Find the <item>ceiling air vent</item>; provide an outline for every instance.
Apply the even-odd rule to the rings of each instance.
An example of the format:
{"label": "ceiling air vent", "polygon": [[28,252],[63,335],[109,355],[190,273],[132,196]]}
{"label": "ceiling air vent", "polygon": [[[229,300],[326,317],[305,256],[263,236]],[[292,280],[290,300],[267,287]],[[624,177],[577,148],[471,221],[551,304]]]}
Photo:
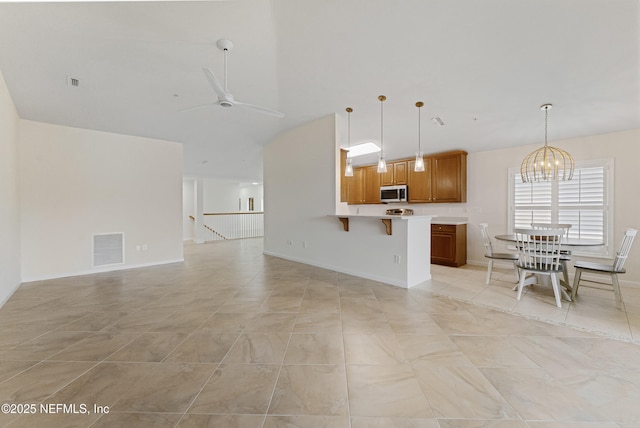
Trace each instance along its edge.
{"label": "ceiling air vent", "polygon": [[67,76],[67,85],[70,86],[74,87],[78,87],[80,86],[80,82],[78,78]]}
{"label": "ceiling air vent", "polygon": [[437,126],[441,127],[445,125],[445,124],[441,117],[435,116],[437,117],[433,117],[432,120],[436,126]]}

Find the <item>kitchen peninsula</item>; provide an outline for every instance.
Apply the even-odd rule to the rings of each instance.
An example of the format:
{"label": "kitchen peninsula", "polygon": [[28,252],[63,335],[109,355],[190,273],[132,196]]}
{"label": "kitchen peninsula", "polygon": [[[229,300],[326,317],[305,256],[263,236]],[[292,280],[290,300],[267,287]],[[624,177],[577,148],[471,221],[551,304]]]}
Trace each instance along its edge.
{"label": "kitchen peninsula", "polygon": [[[431,222],[435,215],[410,215],[406,216],[394,215],[352,214],[335,214],[335,218],[343,224],[336,222],[336,227],[340,227],[349,234],[347,238],[354,246],[364,248],[379,248],[378,254],[381,259],[393,260],[393,266],[378,275],[386,277],[385,282],[405,288],[409,288],[427,280],[431,279],[430,266],[431,240]],[[375,259],[362,260],[371,267],[384,265],[384,263],[377,263]],[[358,257],[356,253],[354,263],[359,263]]]}

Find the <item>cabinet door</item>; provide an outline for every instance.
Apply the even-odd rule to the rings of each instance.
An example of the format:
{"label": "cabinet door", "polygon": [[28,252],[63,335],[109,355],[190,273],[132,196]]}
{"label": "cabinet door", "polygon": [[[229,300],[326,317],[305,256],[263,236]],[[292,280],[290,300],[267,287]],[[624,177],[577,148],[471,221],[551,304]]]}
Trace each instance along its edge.
{"label": "cabinet door", "polygon": [[431,263],[438,264],[451,265],[455,262],[456,246],[456,238],[455,233],[443,231],[432,230],[431,239]]}
{"label": "cabinet door", "polygon": [[466,202],[466,153],[452,153],[432,156],[432,202]]}
{"label": "cabinet door", "polygon": [[414,172],[415,160],[409,161],[407,163],[407,174],[408,196],[408,202],[416,202],[420,203],[431,202],[431,167],[429,158],[425,157],[424,159],[425,165],[425,171],[421,172]]}
{"label": "cabinet door", "polygon": [[377,171],[377,166],[372,166],[364,167],[364,203],[381,203],[380,198],[380,185],[381,179],[380,175]]}
{"label": "cabinet door", "polygon": [[339,176],[340,184],[340,202],[348,202],[348,177],[345,176],[345,172],[347,156],[347,151],[343,149],[340,149],[340,178]]}
{"label": "cabinet door", "polygon": [[396,162],[393,164],[394,178],[394,185],[406,185],[408,180],[407,175],[407,161],[402,161],[400,162]]}
{"label": "cabinet door", "polygon": [[380,186],[391,186],[395,184],[394,164],[392,163],[387,163],[387,171],[388,172],[379,174],[380,176]]}
{"label": "cabinet door", "polygon": [[433,224],[431,227],[431,263],[449,266],[458,267],[466,264],[466,259],[467,255],[466,248],[467,244],[466,233],[466,225],[447,225]]}
{"label": "cabinet door", "polygon": [[351,177],[346,177],[347,186],[348,204],[359,204],[364,203],[364,168],[354,168],[354,175]]}

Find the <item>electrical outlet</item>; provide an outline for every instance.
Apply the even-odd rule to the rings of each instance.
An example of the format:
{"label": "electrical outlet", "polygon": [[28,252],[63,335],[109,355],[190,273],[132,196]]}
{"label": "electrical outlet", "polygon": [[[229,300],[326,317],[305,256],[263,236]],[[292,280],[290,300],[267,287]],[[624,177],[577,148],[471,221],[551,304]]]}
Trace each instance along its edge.
{"label": "electrical outlet", "polygon": [[146,251],[148,250],[148,246],[147,244],[143,244],[142,247],[142,251]]}
{"label": "electrical outlet", "polygon": [[394,261],[396,264],[400,264],[401,258],[401,256],[396,254],[395,256],[394,254]]}

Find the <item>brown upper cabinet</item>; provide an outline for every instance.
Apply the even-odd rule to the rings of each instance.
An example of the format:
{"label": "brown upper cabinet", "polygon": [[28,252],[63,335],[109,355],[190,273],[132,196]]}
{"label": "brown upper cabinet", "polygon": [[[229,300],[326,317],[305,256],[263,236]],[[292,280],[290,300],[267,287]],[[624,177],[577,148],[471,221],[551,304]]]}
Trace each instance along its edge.
{"label": "brown upper cabinet", "polygon": [[395,161],[387,163],[387,172],[381,174],[381,180],[380,185],[383,186],[404,185],[407,184],[407,160],[401,161]]}
{"label": "brown upper cabinet", "polygon": [[424,157],[425,172],[413,172],[415,160],[408,161],[408,201],[414,203],[455,203],[466,202],[467,191],[466,176],[466,162],[467,152],[461,151],[452,151]]}
{"label": "brown upper cabinet", "polygon": [[348,151],[344,149],[340,149],[340,202],[348,202],[348,181],[350,177],[345,177],[345,173],[347,156]]}
{"label": "brown upper cabinet", "polygon": [[459,202],[466,202],[467,185],[466,180],[466,163],[467,153],[463,151],[454,151],[430,156],[431,162],[432,202],[442,203]]}
{"label": "brown upper cabinet", "polygon": [[368,166],[363,168],[364,172],[364,203],[381,203],[380,198],[381,176],[377,171],[377,164],[372,166]]}
{"label": "brown upper cabinet", "polygon": [[408,161],[408,202],[413,203],[428,203],[432,202],[432,177],[431,173],[432,169],[431,163],[431,159],[427,157],[424,157],[425,171],[421,172],[414,172],[415,160]]}
{"label": "brown upper cabinet", "polygon": [[349,204],[364,204],[364,168],[354,168],[354,175],[351,177],[342,177],[346,178],[347,188],[347,195],[346,199]]}
{"label": "brown upper cabinet", "polygon": [[[443,153],[425,156],[425,172],[414,172],[415,161],[413,158],[387,162],[387,173],[378,174],[376,165],[358,167],[354,169],[354,177],[344,177],[343,165],[341,167],[341,200],[351,204],[374,203],[380,203],[379,190],[380,186],[407,184],[408,188],[408,203],[453,203],[466,202],[467,185],[466,180],[466,163],[467,151],[451,151]],[[346,161],[343,157],[341,151],[341,164]]]}

